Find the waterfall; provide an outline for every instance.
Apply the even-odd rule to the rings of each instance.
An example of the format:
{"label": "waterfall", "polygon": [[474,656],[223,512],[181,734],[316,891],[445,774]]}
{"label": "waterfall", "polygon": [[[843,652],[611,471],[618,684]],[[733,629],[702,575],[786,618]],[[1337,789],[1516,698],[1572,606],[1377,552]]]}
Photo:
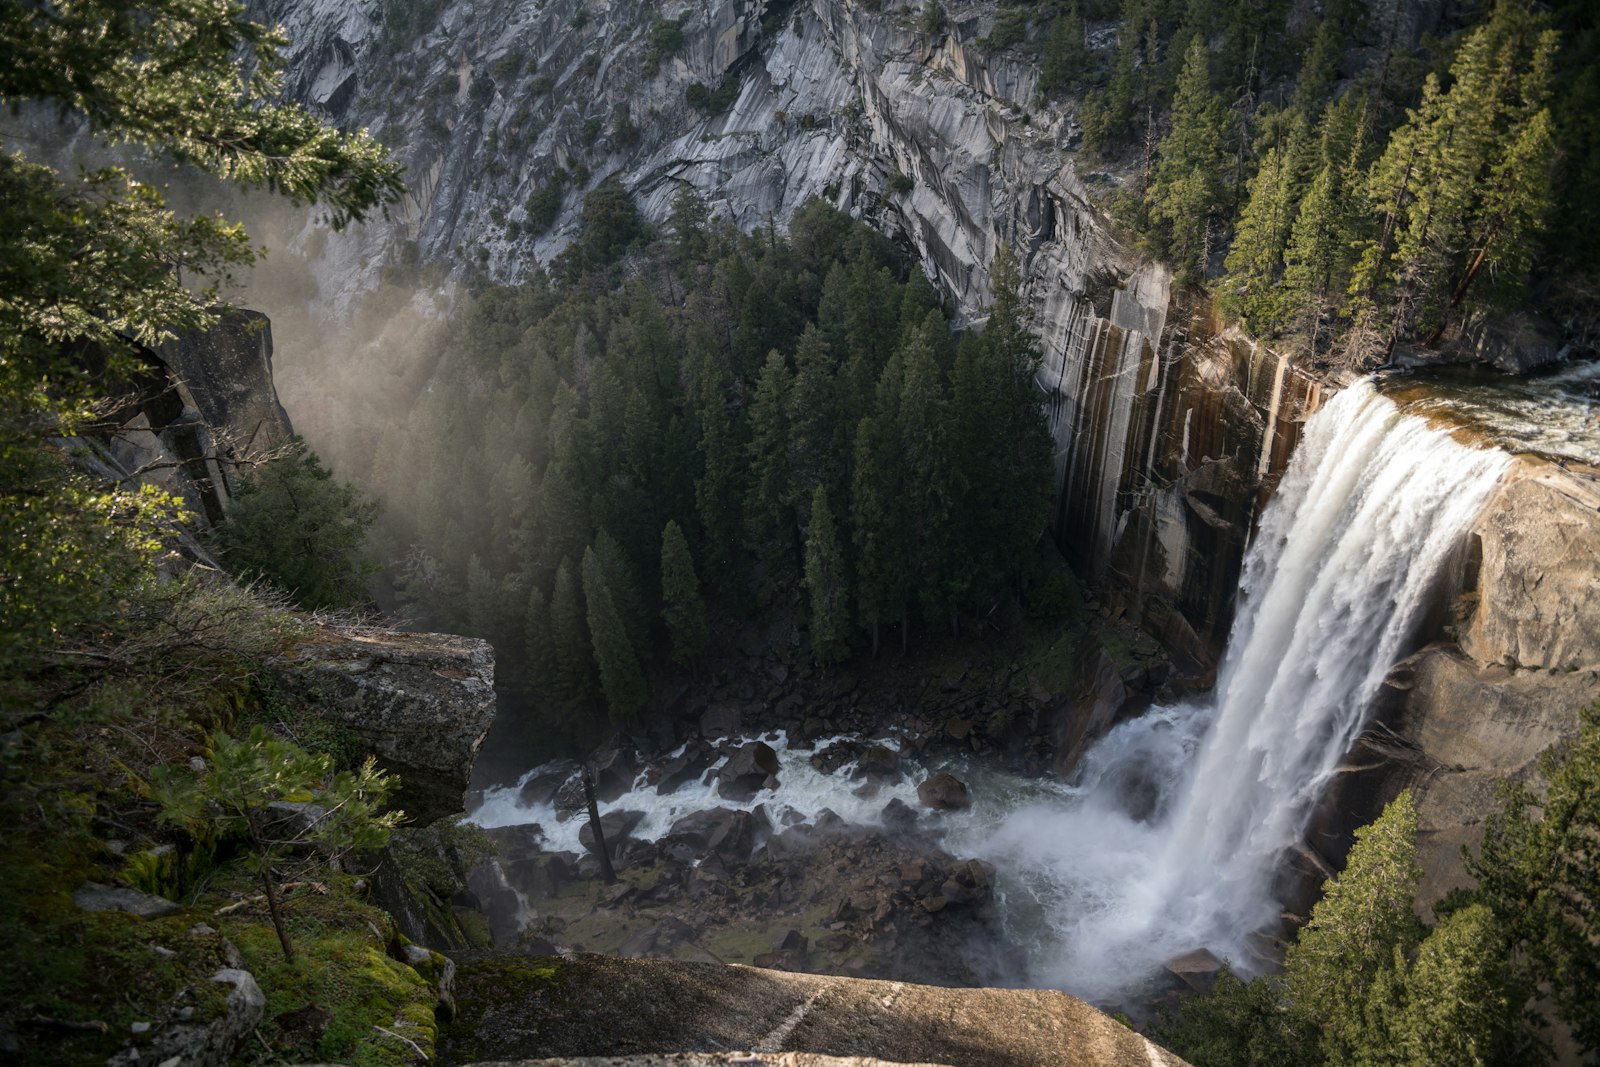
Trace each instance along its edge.
{"label": "waterfall", "polygon": [[1228,649],[1211,699],[1158,708],[1113,730],[1087,754],[1073,800],[1015,811],[984,851],[1013,872],[1013,910],[1034,914],[1055,946],[1053,962],[1033,977],[1092,999],[1126,993],[1173,955],[1203,946],[1249,971],[1248,939],[1279,915],[1269,884],[1285,849],[1299,840],[1316,799],[1359,732],[1382,678],[1414,637],[1438,578],[1509,459],[1503,452],[1470,448],[1421,418],[1406,414],[1364,382],[1345,390],[1312,418],[1246,557]]}

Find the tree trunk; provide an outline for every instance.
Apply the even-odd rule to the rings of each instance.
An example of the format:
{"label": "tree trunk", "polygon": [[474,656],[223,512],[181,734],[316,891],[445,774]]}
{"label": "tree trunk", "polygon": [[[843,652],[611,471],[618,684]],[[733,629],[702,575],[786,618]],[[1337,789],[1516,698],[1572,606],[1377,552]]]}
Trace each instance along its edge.
{"label": "tree trunk", "polygon": [[615,884],[618,880],[612,865],[600,819],[592,776],[589,768],[585,765],[580,773],[589,817],[589,822],[595,841],[602,875],[607,886]]}
{"label": "tree trunk", "polygon": [[271,872],[270,848],[263,842],[254,815],[247,815],[246,821],[251,841],[261,865],[260,874],[271,920],[287,962],[292,965],[296,962],[295,951],[286,930],[281,913],[277,887]]}

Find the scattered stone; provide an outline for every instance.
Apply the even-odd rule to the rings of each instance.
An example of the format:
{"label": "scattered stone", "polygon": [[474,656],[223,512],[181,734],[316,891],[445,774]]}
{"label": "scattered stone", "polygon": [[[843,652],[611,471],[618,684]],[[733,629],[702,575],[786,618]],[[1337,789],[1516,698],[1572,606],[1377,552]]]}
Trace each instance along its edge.
{"label": "scattered stone", "polygon": [[138,1021],[130,1024],[130,1032],[134,1034],[142,1034],[148,1032],[152,1027],[151,1023],[143,1021]]}
{"label": "scattered stone", "polygon": [[971,806],[970,792],[966,784],[947,772],[939,772],[926,780],[917,787],[918,800],[925,806],[936,810],[947,811],[965,810]]}
{"label": "scattered stone", "polygon": [[145,919],[152,919],[176,914],[182,910],[181,906],[167,899],[128,888],[108,886],[90,881],[84,883],[72,893],[72,900],[80,909],[91,912],[120,911]]}
{"label": "scattered stone", "polygon": [[971,733],[974,725],[971,720],[964,718],[950,718],[945,725],[945,732],[950,739],[960,742],[966,740]]}
{"label": "scattered stone", "polygon": [[139,1048],[125,1048],[106,1061],[107,1067],[131,1067],[143,1063],[165,1064],[176,1060],[184,1064],[222,1064],[230,1062],[240,1042],[258,1026],[264,1014],[266,999],[252,975],[243,969],[229,968],[215,972],[210,981],[234,987],[227,995],[223,1010],[217,1017],[205,1023],[178,1023],[160,1028],[148,1043]]}

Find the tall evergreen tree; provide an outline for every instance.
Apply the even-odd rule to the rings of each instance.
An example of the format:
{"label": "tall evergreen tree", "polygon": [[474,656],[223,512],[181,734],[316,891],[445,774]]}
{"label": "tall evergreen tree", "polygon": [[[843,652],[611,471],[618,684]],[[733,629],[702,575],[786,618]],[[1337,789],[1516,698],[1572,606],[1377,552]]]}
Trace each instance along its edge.
{"label": "tall evergreen tree", "polygon": [[813,490],[806,538],[804,578],[809,594],[809,633],[813,654],[818,664],[824,666],[840,662],[848,656],[849,618],[849,599],[842,546],[825,489],[819,485]]}
{"label": "tall evergreen tree", "polygon": [[1210,84],[1210,55],[1203,38],[1196,35],[1189,44],[1173,101],[1171,130],[1161,143],[1153,179],[1145,195],[1146,207],[1155,229],[1156,249],[1173,263],[1180,279],[1193,284],[1203,279],[1225,193],[1220,177],[1225,172],[1224,139],[1226,112]]}
{"label": "tall evergreen tree", "polygon": [[662,612],[672,644],[672,658],[679,666],[687,666],[703,653],[708,634],[705,607],[700,595],[699,585],[688,543],[679,525],[670,520],[663,529],[661,552],[661,570]]}
{"label": "tall evergreen tree", "polygon": [[587,622],[600,678],[600,685],[606,699],[611,721],[615,726],[630,723],[645,703],[647,692],[643,675],[622,618],[607,583],[604,567],[594,549],[585,549],[582,565],[582,580]]}
{"label": "tall evergreen tree", "polygon": [[551,648],[551,674],[543,686],[560,721],[573,724],[584,702],[594,691],[594,662],[584,603],[580,592],[579,581],[569,560],[562,560],[556,571],[550,603],[549,629]]}
{"label": "tall evergreen tree", "polygon": [[1072,90],[1082,85],[1090,72],[1091,54],[1087,44],[1085,26],[1078,5],[1075,0],[1053,20],[1045,43],[1041,66],[1040,87],[1046,92],[1060,92]]}
{"label": "tall evergreen tree", "polygon": [[1239,218],[1233,243],[1225,262],[1226,276],[1221,283],[1219,301],[1225,309],[1241,316],[1252,329],[1266,335],[1276,334],[1295,311],[1285,299],[1279,282],[1303,184],[1302,170],[1310,147],[1308,130],[1297,113],[1291,113],[1277,141],[1269,147],[1249,185],[1249,196]]}
{"label": "tall evergreen tree", "polygon": [[751,437],[749,445],[751,480],[745,511],[748,537],[752,546],[770,569],[792,565],[795,531],[789,411],[793,377],[782,354],[775,349],[770,352],[762,369],[749,415]]}
{"label": "tall evergreen tree", "polygon": [[836,437],[838,406],[835,382],[835,360],[824,335],[814,326],[807,326],[800,338],[795,357],[796,371],[789,397],[788,419],[792,460],[793,491],[797,504],[802,504],[807,511],[800,520],[807,521],[811,490],[820,486],[831,492],[842,475],[841,449]]}
{"label": "tall evergreen tree", "polygon": [[1284,958],[1285,980],[1292,1009],[1320,1030],[1322,1054],[1331,1063],[1352,1062],[1366,1045],[1368,995],[1381,970],[1393,967],[1396,956],[1406,957],[1421,940],[1422,928],[1412,909],[1422,870],[1416,860],[1416,811],[1409,792],[1402,792],[1374,822],[1358,831],[1343,873],[1325,884],[1322,898]]}

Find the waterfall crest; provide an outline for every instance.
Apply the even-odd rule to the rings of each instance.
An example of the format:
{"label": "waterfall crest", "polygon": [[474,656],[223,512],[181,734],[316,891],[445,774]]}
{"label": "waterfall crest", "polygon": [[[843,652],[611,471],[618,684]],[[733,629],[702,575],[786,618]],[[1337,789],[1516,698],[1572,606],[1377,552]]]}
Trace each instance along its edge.
{"label": "waterfall crest", "polygon": [[1169,957],[1202,946],[1248,970],[1247,938],[1276,919],[1269,881],[1285,849],[1299,839],[1317,797],[1361,728],[1365,714],[1388,669],[1412,639],[1441,571],[1510,459],[1503,452],[1472,449],[1401,409],[1363,382],[1345,390],[1312,418],[1246,558],[1233,627],[1213,698],[1154,710],[1112,731],[1087,754],[1071,806],[1037,806],[1014,813],[986,851],[1018,873],[1018,889],[1061,945],[1053,964],[1035,977],[1092,999],[1125,993]]}

